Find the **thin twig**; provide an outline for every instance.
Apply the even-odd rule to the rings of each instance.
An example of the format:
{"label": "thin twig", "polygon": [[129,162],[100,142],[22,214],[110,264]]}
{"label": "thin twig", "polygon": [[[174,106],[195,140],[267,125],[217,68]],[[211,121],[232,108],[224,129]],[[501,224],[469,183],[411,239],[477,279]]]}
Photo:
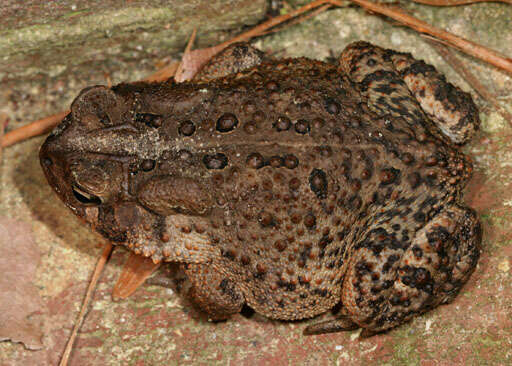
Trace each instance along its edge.
{"label": "thin twig", "polygon": [[178,67],[180,63],[181,62],[172,62],[171,64],[160,69],[154,73],[142,80],[152,82],[161,82],[165,81],[174,76]]}
{"label": "thin twig", "polygon": [[505,3],[512,4],[512,0],[412,0],[415,2],[428,5],[435,6],[450,6],[467,5],[475,3],[486,2],[501,2]]}
{"label": "thin twig", "polygon": [[99,278],[107,261],[108,260],[113,249],[113,245],[111,243],[107,243],[98,261],[88,287],[87,292],[81,307],[78,317],[77,321],[76,321],[69,339],[67,343],[62,357],[60,361],[59,366],[66,366],[68,362],[72,349],[75,339],[87,312],[89,304],[91,300],[97,284]]}
{"label": "thin twig", "polygon": [[[8,116],[4,113],[0,113],[0,142],[2,138],[3,138],[5,130],[6,125],[8,121]],[[3,177],[4,164],[3,157],[3,148],[0,144],[0,183],[1,183],[2,183]],[[0,184],[0,194],[4,191],[3,190],[4,185]]]}
{"label": "thin twig", "polygon": [[21,127],[8,132],[5,134],[2,140],[2,147],[7,147],[12,145],[16,143],[35,136],[41,135],[48,132],[64,118],[69,112],[69,110],[65,110],[67,111],[60,112],[56,114],[36,121]]}
{"label": "thin twig", "polygon": [[267,21],[236,37],[223,43],[218,46],[224,48],[234,43],[239,42],[246,41],[252,38],[260,35],[264,32],[280,24],[316,8],[329,3],[338,6],[343,6],[343,1],[338,1],[335,3],[329,0],[317,0],[310,3],[300,8],[283,15],[272,18]]}
{"label": "thin twig", "polygon": [[[0,140],[2,140],[4,135],[6,124],[8,120],[8,118],[6,114],[4,113],[0,113]],[[2,164],[3,158],[3,146],[0,146],[0,165]]]}
{"label": "thin twig", "polygon": [[[349,0],[370,11],[387,16],[421,33],[425,33],[442,40],[446,41],[449,45],[462,51],[472,56],[480,59],[512,75],[512,59],[506,57],[493,50],[477,44],[436,27],[432,26],[427,23],[396,9],[392,9],[383,5],[370,2],[366,0]],[[340,6],[343,2],[335,0],[325,0],[328,2]]]}

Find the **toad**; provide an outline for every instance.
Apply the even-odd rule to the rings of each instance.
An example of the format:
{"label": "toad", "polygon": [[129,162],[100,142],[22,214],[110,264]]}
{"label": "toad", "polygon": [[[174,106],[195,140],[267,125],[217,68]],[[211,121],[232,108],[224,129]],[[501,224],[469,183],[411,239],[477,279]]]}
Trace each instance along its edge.
{"label": "toad", "polygon": [[446,81],[433,67],[407,54],[384,49],[362,41],[348,45],[335,65],[303,58],[272,60],[247,44],[234,44],[212,59],[192,81],[181,83],[125,83],[113,87],[95,86],[84,89],[72,103],[70,113],[40,148],[40,161],[48,182],[65,204],[106,238],[156,262],[178,262],[191,284],[189,296],[213,320],[228,319],[246,304],[259,313],[273,319],[292,320],[310,318],[339,306],[336,318],[307,327],[308,334],[363,328],[367,335],[393,328],[428,310],[453,300],[476,266],[482,233],[476,213],[462,203],[461,197],[472,170],[472,162],[458,149],[470,139],[479,125],[478,112],[470,96]]}

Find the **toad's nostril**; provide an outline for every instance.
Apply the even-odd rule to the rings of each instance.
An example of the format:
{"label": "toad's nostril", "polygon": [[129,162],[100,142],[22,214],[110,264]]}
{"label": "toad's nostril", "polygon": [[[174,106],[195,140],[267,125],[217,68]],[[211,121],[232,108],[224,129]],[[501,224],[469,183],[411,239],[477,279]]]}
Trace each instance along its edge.
{"label": "toad's nostril", "polygon": [[51,158],[47,157],[44,157],[42,160],[42,162],[45,167],[49,167],[52,166],[53,162]]}

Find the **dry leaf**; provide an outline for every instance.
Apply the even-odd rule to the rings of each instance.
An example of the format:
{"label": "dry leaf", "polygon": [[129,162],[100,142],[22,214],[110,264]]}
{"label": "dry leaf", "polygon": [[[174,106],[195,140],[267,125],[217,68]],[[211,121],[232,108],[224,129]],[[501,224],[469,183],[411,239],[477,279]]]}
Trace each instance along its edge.
{"label": "dry leaf", "polygon": [[35,277],[36,269],[40,260],[40,253],[32,235],[32,231],[29,224],[0,216],[0,249],[2,254],[0,258],[0,268],[2,272],[0,279],[0,341],[9,340],[13,342],[22,342],[27,349],[36,350],[44,347],[41,340],[43,333],[39,314],[43,308],[43,302],[36,288],[32,282]]}
{"label": "dry leaf", "polygon": [[115,301],[127,298],[137,290],[153,272],[159,268],[161,263],[156,264],[150,259],[134,253],[130,253],[128,258],[124,265],[123,270],[112,292],[112,297]]}

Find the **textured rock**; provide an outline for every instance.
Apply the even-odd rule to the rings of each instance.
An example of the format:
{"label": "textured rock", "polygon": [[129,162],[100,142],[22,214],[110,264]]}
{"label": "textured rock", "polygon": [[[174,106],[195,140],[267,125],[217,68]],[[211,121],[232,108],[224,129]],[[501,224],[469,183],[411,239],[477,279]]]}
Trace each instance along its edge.
{"label": "textured rock", "polygon": [[[482,220],[484,234],[481,259],[474,274],[455,301],[388,333],[363,340],[358,338],[358,330],[351,333],[303,337],[302,331],[309,322],[291,323],[271,321],[256,315],[249,318],[239,315],[224,323],[209,323],[181,296],[174,291],[146,284],[127,300],[119,303],[111,302],[110,293],[125,257],[125,252],[117,249],[101,280],[71,359],[71,365],[102,364],[106,365],[205,364],[304,364],[325,365],[334,364],[373,365],[456,365],[477,364],[502,365],[511,363],[512,321],[510,316],[512,299],[512,234],[510,228],[512,213],[512,154],[510,146],[511,126],[494,109],[477,97],[483,126],[477,137],[465,150],[474,159],[475,173],[465,198],[466,204],[475,208]],[[77,314],[90,274],[101,249],[96,245],[101,241],[55,198],[40,169],[37,153],[44,138],[39,138],[5,150],[0,196],[0,208],[5,215],[30,222],[42,254],[41,262],[34,280],[49,310],[45,323],[44,351],[28,352],[20,344],[0,343],[0,365],[53,365],[57,363]],[[337,55],[351,40],[366,39],[383,46],[412,52],[415,56],[435,65],[451,81],[469,91],[469,86],[415,33],[391,24],[357,9],[340,9],[319,16],[259,41],[259,48],[292,56],[302,55],[324,59],[330,56],[330,50]],[[16,124],[61,110],[67,106],[83,86],[106,82],[105,71],[115,84],[122,80],[133,80],[150,72],[163,60],[159,55],[147,54],[143,61],[127,61],[102,55],[103,62],[91,62],[83,67],[73,66],[56,75],[38,74],[30,79],[10,79],[2,83],[0,98],[10,92],[10,97],[0,104]],[[512,57],[512,7],[502,4],[478,4],[471,6],[453,8],[409,7],[412,12],[427,21],[494,48]],[[505,74],[464,56],[464,63],[499,97],[512,94],[512,79]],[[505,108],[512,109],[510,97],[499,99]],[[158,273],[156,279],[164,281],[165,277]]]}

